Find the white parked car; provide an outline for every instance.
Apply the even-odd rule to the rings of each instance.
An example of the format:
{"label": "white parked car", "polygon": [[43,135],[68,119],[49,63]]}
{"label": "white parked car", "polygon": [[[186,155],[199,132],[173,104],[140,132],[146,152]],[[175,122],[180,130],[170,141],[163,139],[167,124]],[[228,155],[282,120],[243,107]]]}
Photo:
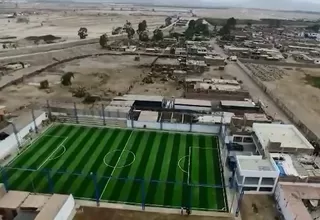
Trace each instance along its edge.
{"label": "white parked car", "polygon": [[231,56],[228,58],[232,61],[237,61],[237,56]]}

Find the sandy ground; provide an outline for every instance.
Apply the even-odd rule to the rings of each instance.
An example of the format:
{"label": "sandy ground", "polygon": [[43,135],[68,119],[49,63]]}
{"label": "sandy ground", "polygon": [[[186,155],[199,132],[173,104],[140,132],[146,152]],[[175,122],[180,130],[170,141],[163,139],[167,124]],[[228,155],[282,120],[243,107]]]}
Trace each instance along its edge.
{"label": "sandy ground", "polygon": [[[31,36],[41,36],[50,34],[61,38],[60,40],[56,40],[56,42],[63,41],[70,41],[79,40],[77,33],[80,27],[87,27],[88,31],[88,35],[87,39],[96,38],[105,33],[112,33],[113,28],[124,25],[127,20],[131,22],[135,29],[141,20],[147,20],[148,28],[152,30],[164,24],[165,17],[159,16],[147,16],[123,14],[98,12],[94,13],[93,12],[83,13],[70,11],[72,12],[51,12],[53,13],[42,12],[38,15],[30,15],[28,16],[30,20],[29,24],[23,23],[17,23],[15,19],[0,19],[0,37],[8,36],[17,37],[17,39],[5,39],[1,41],[18,41],[17,45],[20,47],[24,46],[35,45],[33,41],[24,39]],[[40,26],[42,22],[44,26]],[[101,15],[97,14],[101,13]]]}
{"label": "sandy ground", "polygon": [[[12,112],[24,106],[29,106],[32,102],[38,106],[44,106],[47,100],[51,100],[56,102],[67,103],[71,106],[73,102],[79,103],[84,99],[73,97],[70,92],[70,88],[76,88],[82,86],[86,88],[86,91],[93,95],[98,95],[102,97],[105,104],[111,99],[116,96],[128,93],[133,94],[158,95],[173,97],[182,97],[183,93],[183,87],[173,80],[162,81],[162,74],[156,74],[153,78],[154,83],[148,84],[141,81],[147,76],[150,71],[150,67],[142,67],[140,65],[149,66],[156,57],[141,56],[140,62],[134,61],[134,56],[115,56],[107,55],[98,57],[90,57],[73,61],[59,65],[36,76],[25,79],[23,83],[16,85],[9,86],[0,92],[0,104],[7,106],[8,110]],[[47,53],[32,57],[27,57],[23,60],[32,65],[31,68],[51,63],[53,58],[58,59],[64,59],[71,56],[97,52],[100,49],[95,45],[83,47],[78,47],[62,51]],[[188,77],[219,78],[230,79],[234,79],[234,74],[227,70],[221,71],[216,67],[210,67],[210,70],[200,74],[188,75]],[[61,76],[68,72],[73,72],[75,77],[72,81],[72,87],[61,86],[60,83]],[[44,80],[48,80],[50,85],[50,90],[39,90],[39,83]]]}
{"label": "sandy ground", "polygon": [[282,68],[286,74],[282,79],[270,82],[264,82],[267,87],[274,92],[274,93],[295,115],[298,118],[306,124],[311,130],[320,135],[320,129],[319,125],[320,115],[320,108],[319,104],[320,100],[320,90],[306,83],[305,78],[305,74],[309,74],[315,76],[320,76],[319,70],[315,69],[295,69],[289,70]]}
{"label": "sandy ground", "polygon": [[[16,42],[18,47],[34,45],[34,41],[25,40],[26,37],[34,36],[38,36],[50,34],[62,38],[54,42],[79,40],[77,33],[80,27],[88,27],[89,38],[94,38],[98,37],[104,33],[111,33],[112,29],[123,25],[128,19],[136,29],[139,22],[146,19],[150,31],[164,24],[164,21],[167,16],[177,16],[188,19],[192,16],[189,8],[161,7],[148,7],[128,5],[96,4],[80,4],[24,3],[19,3],[18,5],[6,3],[8,4],[1,4],[0,11],[0,38],[7,36],[16,37],[16,39],[0,39],[0,44],[4,41],[9,41]],[[247,19],[274,18],[306,18],[310,19],[317,18],[316,15],[304,13],[288,13],[264,10],[230,8],[232,9],[194,9],[193,12],[199,17],[229,18],[233,16],[237,18]],[[27,17],[30,23],[18,23],[16,18],[7,18],[7,14],[12,14],[13,12],[22,13],[21,17]],[[37,44],[45,43],[40,41]]]}
{"label": "sandy ground", "polygon": [[[104,208],[82,207],[82,212],[78,212],[74,218],[74,220],[86,220],[97,219],[120,220],[183,220],[187,218],[189,220],[232,220],[232,218],[222,217],[217,217],[195,216],[192,215],[188,216],[182,216],[178,214],[156,213],[148,212],[137,211],[127,210],[120,210],[114,209]],[[180,211],[177,209],[177,213]]]}
{"label": "sandy ground", "polygon": [[244,195],[241,205],[240,209],[241,217],[242,220],[275,220],[278,215],[277,214],[277,210],[275,206],[275,202],[271,196],[263,195]]}
{"label": "sandy ground", "polygon": [[[87,92],[93,95],[99,95],[107,102],[114,97],[120,95],[127,93],[138,94],[171,96],[182,97],[182,88],[177,89],[178,85],[175,81],[171,80],[164,82],[155,76],[153,84],[142,83],[143,78],[147,76],[151,68],[141,67],[141,65],[149,65],[156,57],[141,57],[140,62],[134,61],[134,56],[102,56],[100,57],[92,57],[79,60],[75,60],[55,67],[36,76],[27,79],[22,83],[5,88],[0,94],[0,101],[1,105],[6,105],[9,111],[13,111],[23,106],[28,106],[31,102],[39,106],[44,105],[48,99],[72,104],[72,102],[80,102],[84,99],[73,97],[69,88],[76,88],[80,86],[85,87]],[[74,72],[74,77],[71,87],[61,86],[60,82],[61,76],[68,72]],[[49,80],[50,88],[46,90],[39,90],[39,83],[44,80]]]}

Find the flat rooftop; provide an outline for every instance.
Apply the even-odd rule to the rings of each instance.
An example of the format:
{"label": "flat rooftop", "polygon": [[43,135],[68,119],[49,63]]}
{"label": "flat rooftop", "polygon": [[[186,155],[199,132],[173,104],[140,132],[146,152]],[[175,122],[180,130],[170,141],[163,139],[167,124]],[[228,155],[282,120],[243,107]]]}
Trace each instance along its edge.
{"label": "flat rooftop", "polygon": [[138,121],[149,121],[156,122],[158,118],[158,112],[154,111],[141,111],[139,116]]}
{"label": "flat rooftop", "polygon": [[0,200],[0,208],[7,209],[16,209],[20,207],[20,206],[25,200],[29,195],[30,194],[29,192],[19,191],[10,191],[4,195]]}
{"label": "flat rooftop", "polygon": [[249,156],[239,155],[236,157],[238,162],[239,167],[241,170],[256,171],[276,171],[276,169],[272,163],[270,159],[263,159],[262,156]]}
{"label": "flat rooftop", "polygon": [[185,80],[185,82],[189,83],[194,82],[203,82],[215,84],[225,84],[236,85],[240,85],[237,80],[229,79],[225,79],[211,78],[195,77],[186,77]]}
{"label": "flat rooftop", "polygon": [[276,124],[254,123],[252,127],[259,141],[264,149],[268,146],[269,142],[280,143],[281,143],[280,147],[285,148],[290,148],[311,149],[315,149],[294,125]]}
{"label": "flat rooftop", "polygon": [[292,213],[296,220],[311,220],[315,219],[310,214],[308,210],[304,204],[302,200],[320,200],[320,184],[301,183],[283,182],[278,182],[279,186],[281,191],[282,191],[284,199],[285,199],[287,211],[291,212]]}
{"label": "flat rooftop", "polygon": [[236,101],[230,100],[232,101],[228,100],[221,100],[221,106],[230,107],[242,107],[251,108],[255,108],[257,107],[254,102],[250,101]]}
{"label": "flat rooftop", "polygon": [[265,122],[269,121],[271,122],[270,118],[269,120],[266,114],[260,113],[244,113],[244,118],[251,121],[260,121]]}
{"label": "flat rooftop", "polygon": [[157,65],[170,65],[168,66],[172,65],[176,66],[180,65],[179,61],[177,59],[165,58],[159,58],[156,62]]}
{"label": "flat rooftop", "polygon": [[35,219],[36,220],[42,220],[55,219],[62,206],[63,206],[67,199],[68,199],[69,195],[67,195],[53,194],[47,202],[43,207],[40,212]]}
{"label": "flat rooftop", "polygon": [[42,208],[47,202],[50,198],[52,196],[44,195],[40,195],[42,194],[37,195],[29,194],[29,195],[20,206],[20,208],[24,208],[25,209],[30,208],[34,208],[38,210],[41,210]]}
{"label": "flat rooftop", "polygon": [[216,91],[232,91],[232,92],[236,91],[241,90],[241,86],[239,85],[235,85],[221,84],[217,84],[201,83],[197,83],[194,85],[194,89],[200,89]]}

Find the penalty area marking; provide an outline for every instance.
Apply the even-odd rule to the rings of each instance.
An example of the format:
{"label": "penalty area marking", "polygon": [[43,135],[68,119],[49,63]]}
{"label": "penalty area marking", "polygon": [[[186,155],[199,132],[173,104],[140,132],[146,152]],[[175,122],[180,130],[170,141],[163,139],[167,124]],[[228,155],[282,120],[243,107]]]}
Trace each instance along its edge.
{"label": "penalty area marking", "polygon": [[61,146],[63,150],[63,152],[57,156],[53,158],[48,159],[48,161],[54,160],[60,158],[66,151],[66,147],[63,145],[61,145]]}
{"label": "penalty area marking", "polygon": [[56,148],[43,162],[38,168],[37,170],[40,170],[41,167],[55,154],[58,149],[60,149],[61,146],[65,146],[63,145],[64,143],[68,138],[67,136]]}
{"label": "penalty area marking", "polygon": [[[114,150],[109,152],[104,156],[104,157],[103,161],[106,166],[109,167],[116,169],[118,169],[130,166],[131,165],[135,162],[136,157],[134,153],[132,151],[126,150]],[[122,153],[127,152],[133,155],[133,160],[128,164],[126,164],[122,166],[113,166],[109,164],[105,161],[107,156],[111,154],[111,153],[118,152],[118,151],[122,151]]]}
{"label": "penalty area marking", "polygon": [[179,159],[178,163],[178,167],[179,167],[181,171],[188,174],[188,171],[186,171],[181,167],[180,162],[184,159],[188,157],[190,157],[190,155],[187,155]]}

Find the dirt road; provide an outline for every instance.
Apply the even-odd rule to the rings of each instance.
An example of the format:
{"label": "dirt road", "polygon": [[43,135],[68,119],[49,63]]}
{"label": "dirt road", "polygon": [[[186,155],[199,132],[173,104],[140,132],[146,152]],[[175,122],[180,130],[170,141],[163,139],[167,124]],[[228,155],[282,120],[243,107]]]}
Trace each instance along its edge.
{"label": "dirt road", "polygon": [[[276,119],[282,120],[285,123],[291,123],[291,122],[287,117],[283,111],[279,108],[277,106],[259,86],[234,62],[229,62],[225,69],[225,70],[228,74],[232,76],[237,77],[237,79],[242,81],[244,85],[248,90],[254,101],[261,100],[262,102],[266,107],[265,106],[265,111],[270,115]],[[219,47],[219,46],[214,40],[213,45],[215,50],[219,53],[225,57],[227,57],[227,56],[223,50],[223,49]]]}

